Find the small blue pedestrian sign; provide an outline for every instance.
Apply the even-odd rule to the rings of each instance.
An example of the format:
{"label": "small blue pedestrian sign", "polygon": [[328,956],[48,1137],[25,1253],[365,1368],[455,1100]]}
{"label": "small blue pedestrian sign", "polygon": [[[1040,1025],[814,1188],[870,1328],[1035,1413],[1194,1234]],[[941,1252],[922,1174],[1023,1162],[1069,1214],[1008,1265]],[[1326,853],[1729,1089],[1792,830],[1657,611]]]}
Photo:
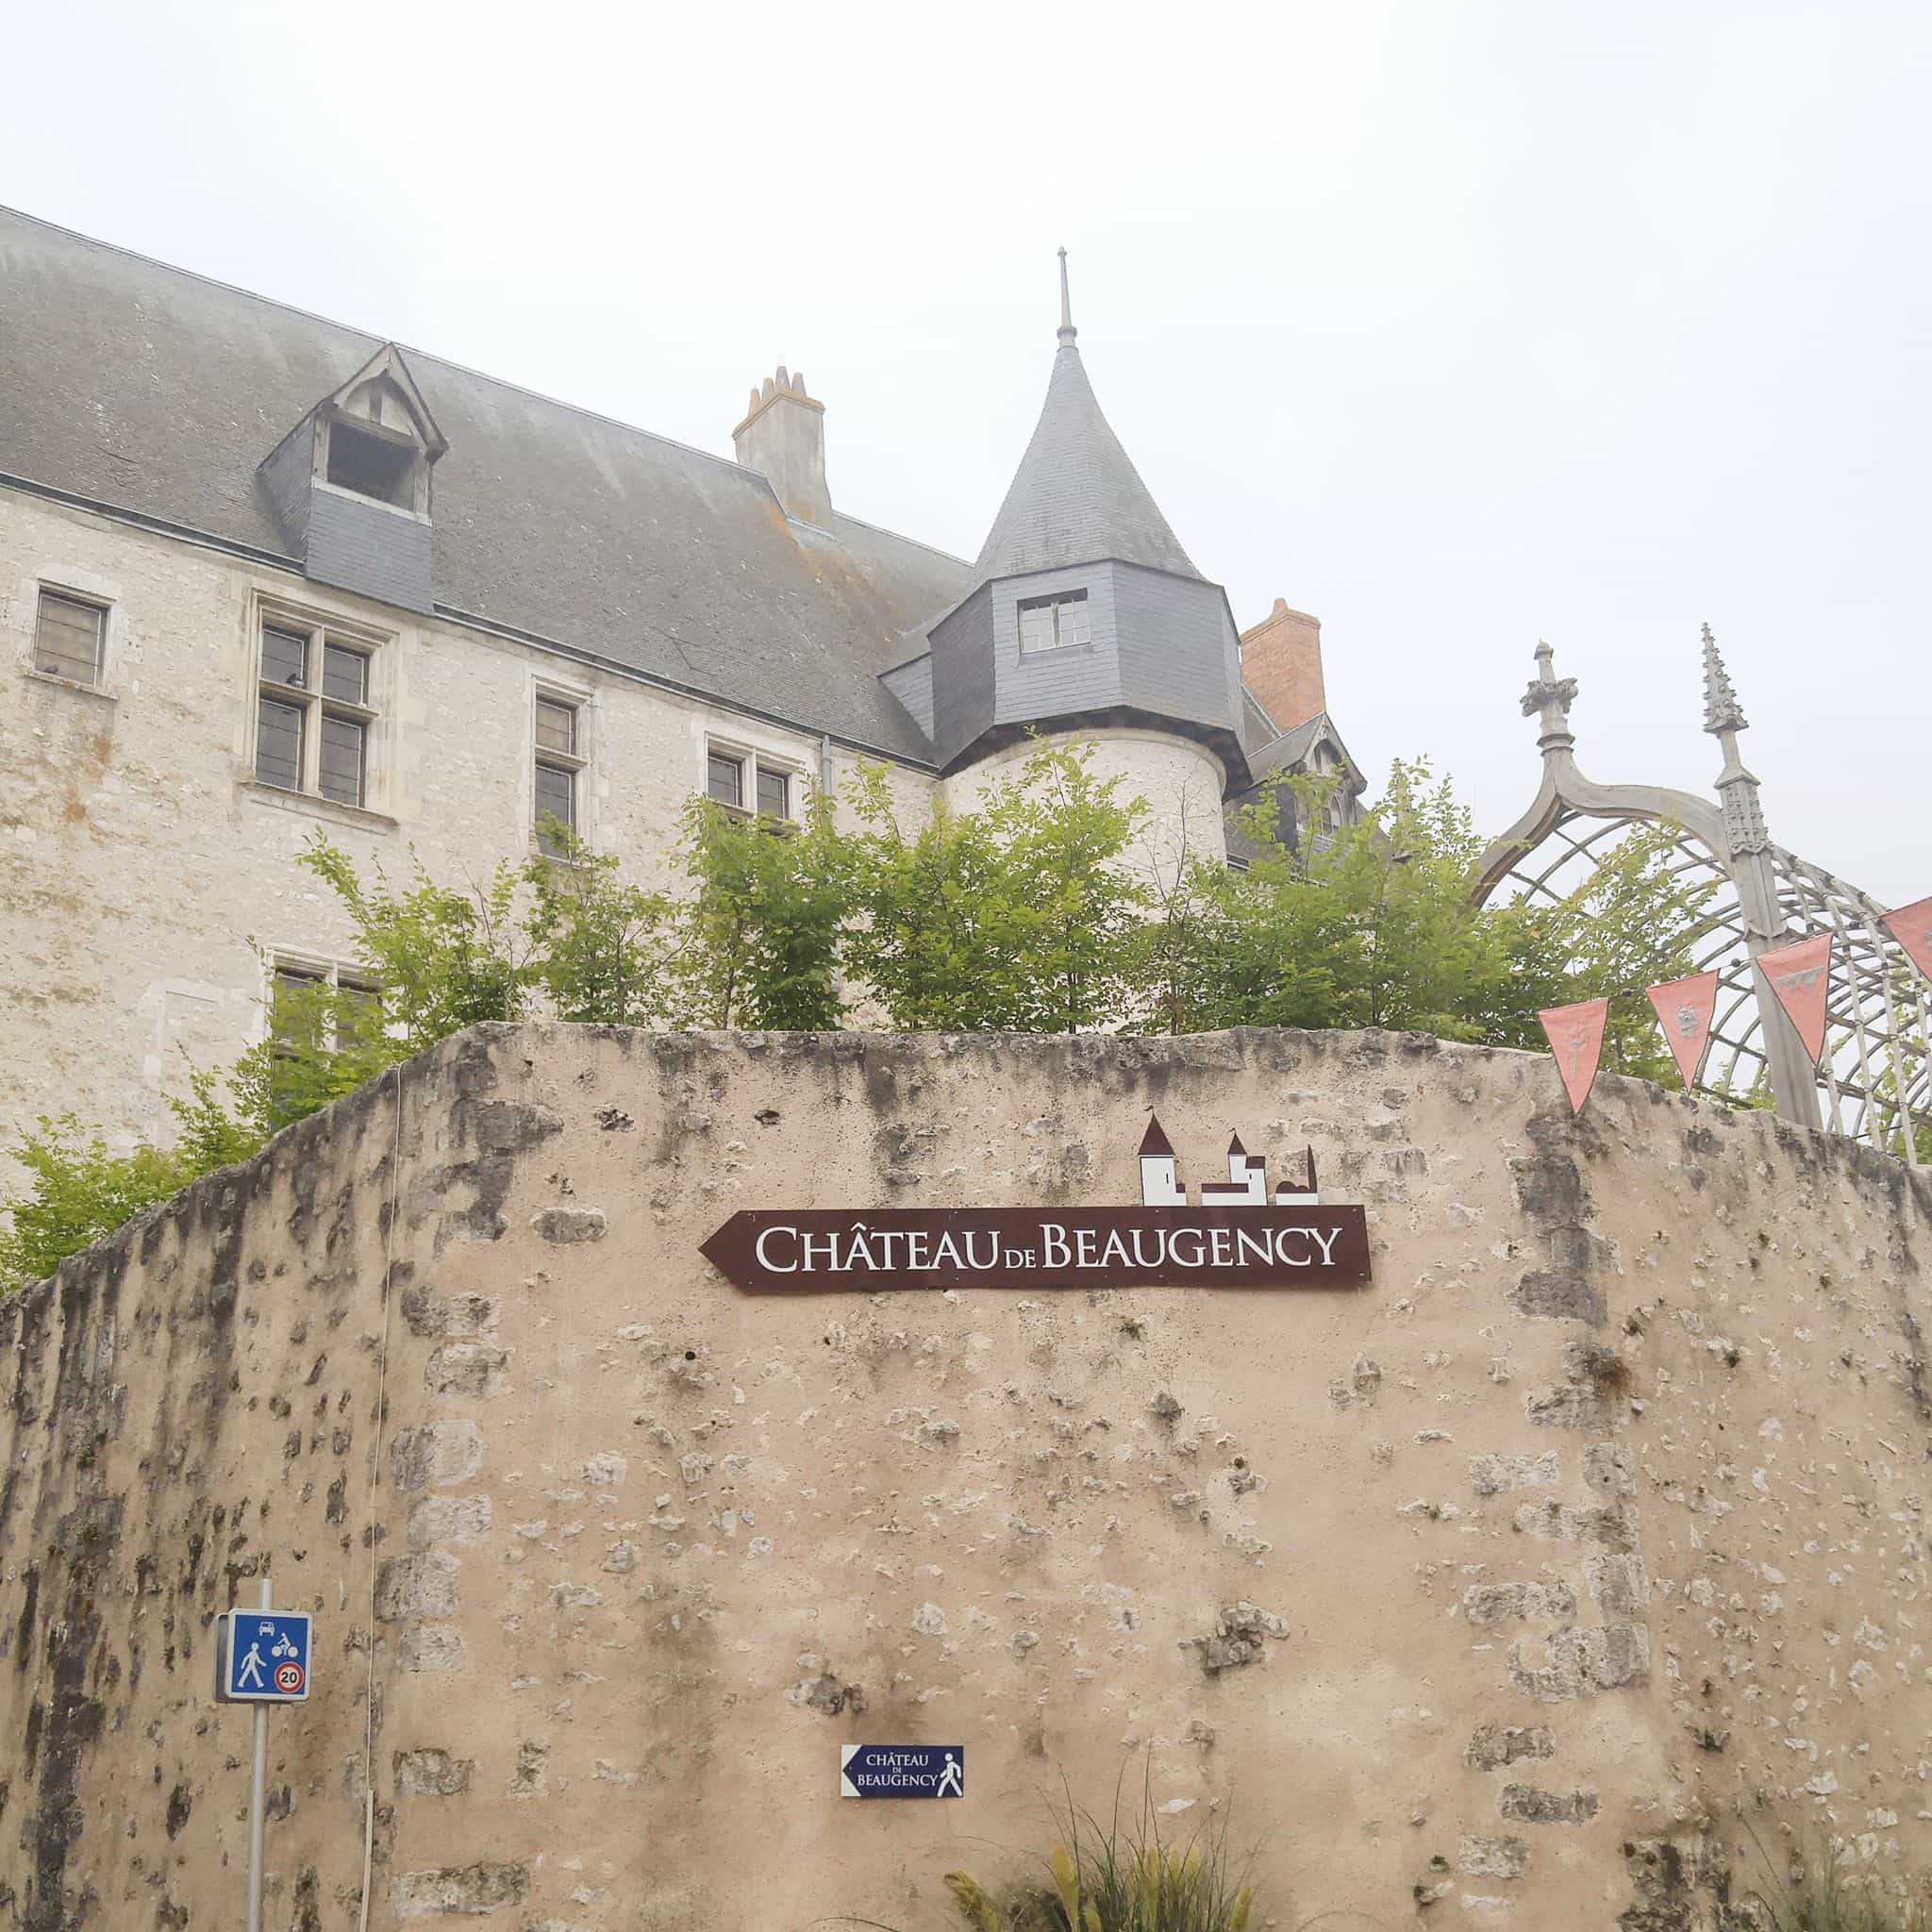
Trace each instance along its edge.
{"label": "small blue pedestrian sign", "polygon": [[235,1610],[228,1611],[222,1620],[218,1696],[224,1701],[283,1703],[306,1701],[309,1692],[310,1614],[281,1610]]}
{"label": "small blue pedestrian sign", "polygon": [[854,1798],[932,1798],[963,1797],[963,1744],[933,1746],[845,1744],[841,1746],[841,1796]]}

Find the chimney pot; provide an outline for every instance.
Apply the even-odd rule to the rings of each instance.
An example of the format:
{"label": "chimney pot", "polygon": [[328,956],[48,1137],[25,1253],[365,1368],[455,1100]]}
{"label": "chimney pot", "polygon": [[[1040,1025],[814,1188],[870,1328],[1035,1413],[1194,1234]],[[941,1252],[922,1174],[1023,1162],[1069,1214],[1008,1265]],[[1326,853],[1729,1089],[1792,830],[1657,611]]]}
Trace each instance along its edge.
{"label": "chimney pot", "polygon": [[751,408],[732,435],[738,463],[761,473],[770,483],[788,517],[826,528],[833,513],[825,474],[823,404],[808,395],[802,372],[789,372],[783,363],[752,392]]}
{"label": "chimney pot", "polygon": [[1241,678],[1281,732],[1286,732],[1326,710],[1319,619],[1292,608],[1278,596],[1269,616],[1241,636]]}

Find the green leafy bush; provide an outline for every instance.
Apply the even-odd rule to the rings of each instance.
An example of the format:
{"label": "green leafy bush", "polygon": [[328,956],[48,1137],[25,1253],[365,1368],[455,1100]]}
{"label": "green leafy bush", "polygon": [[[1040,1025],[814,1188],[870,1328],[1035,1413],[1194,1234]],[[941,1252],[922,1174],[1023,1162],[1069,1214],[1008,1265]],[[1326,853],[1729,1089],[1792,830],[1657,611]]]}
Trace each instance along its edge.
{"label": "green leafy bush", "polygon": [[[1750,1902],[1762,1912],[1768,1932],[1932,1932],[1932,1880],[1922,1876],[1892,1880],[1856,1875],[1841,1848],[1827,1843],[1809,1852],[1789,1878],[1771,1878],[1767,1886],[1749,1894]],[[1768,1868],[1772,1861],[1760,1843],[1758,1857]]]}
{"label": "green leafy bush", "polygon": [[1613,1002],[1605,1065],[1676,1082],[1641,988],[1689,970],[1709,891],[1685,884],[1669,832],[1634,833],[1576,895],[1552,906],[1476,908],[1469,888],[1482,847],[1467,810],[1423,762],[1395,764],[1384,798],[1357,823],[1302,841],[1282,829],[1324,819],[1334,778],[1278,780],[1243,817],[1252,858],[1243,871],[1179,853],[1149,873],[1135,850],[1149,809],[1096,771],[1092,745],[1041,743],[966,812],[936,801],[921,823],[901,826],[883,767],[862,767],[842,799],[814,795],[798,821],[779,824],[695,798],[682,816],[669,891],[644,889],[554,819],[539,828],[540,854],[460,886],[431,878],[418,861],[400,885],[317,836],[299,861],[331,891],[353,931],[362,986],[274,975],[265,1035],[224,1073],[194,1069],[171,1143],[110,1155],[104,1137],[70,1118],[43,1122],[13,1150],[29,1181],[0,1238],[0,1292],[36,1276],[201,1173],[249,1157],[274,1134],[467,1025],[546,1011],[574,1023],[805,1031],[840,1026],[857,991],[898,1029],[1197,1032],[1239,1025],[1417,1027],[1454,1039],[1540,1048],[1536,1008],[1608,992]]}
{"label": "green leafy bush", "polygon": [[692,799],[684,812],[675,864],[691,885],[670,919],[669,1012],[675,1024],[694,1028],[812,1031],[838,1027],[844,1008],[839,979],[841,938],[847,912],[847,843],[835,825],[834,800],[815,793],[796,824],[737,814],[706,796]]}
{"label": "green leafy bush", "polygon": [[29,1174],[29,1191],[9,1200],[10,1224],[0,1228],[0,1284],[11,1287],[52,1274],[62,1259],[102,1239],[143,1208],[171,1195],[195,1175],[191,1158],[179,1151],[142,1144],[127,1154],[111,1154],[104,1134],[84,1128],[72,1113],[40,1118],[36,1129],[21,1138],[10,1153]]}
{"label": "green leafy bush", "polygon": [[1118,1024],[1133,1003],[1148,894],[1124,863],[1145,805],[1120,797],[1120,780],[1094,774],[1091,747],[1040,745],[1016,774],[992,783],[975,812],[957,813],[936,799],[925,821],[909,837],[897,823],[882,768],[862,771],[853,795],[859,830],[848,840],[845,959],[899,1029],[1074,1031]]}
{"label": "green leafy bush", "polygon": [[1054,1842],[1024,1875],[988,1886],[967,1872],[948,1872],[943,1878],[954,1914],[968,1932],[1244,1932],[1256,1920],[1256,1894],[1248,1876],[1248,1860],[1233,1854],[1224,1817],[1218,1814],[1181,1837],[1164,1836],[1149,1785],[1144,1784],[1140,1805],[1124,1816],[1118,1790],[1110,1816],[1104,1821],[1068,1798],[1051,1807]]}

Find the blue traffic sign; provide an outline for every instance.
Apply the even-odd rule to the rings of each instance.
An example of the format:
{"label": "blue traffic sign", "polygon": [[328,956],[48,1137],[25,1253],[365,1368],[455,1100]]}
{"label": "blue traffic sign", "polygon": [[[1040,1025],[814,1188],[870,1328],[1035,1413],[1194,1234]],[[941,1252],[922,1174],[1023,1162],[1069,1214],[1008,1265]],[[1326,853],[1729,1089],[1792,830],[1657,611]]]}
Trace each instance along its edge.
{"label": "blue traffic sign", "polygon": [[247,1610],[236,1608],[224,1615],[218,1694],[223,1701],[282,1703],[305,1701],[309,1692],[310,1614],[281,1610]]}
{"label": "blue traffic sign", "polygon": [[847,1744],[841,1746],[841,1796],[856,1798],[930,1798],[963,1797],[963,1744],[929,1746]]}

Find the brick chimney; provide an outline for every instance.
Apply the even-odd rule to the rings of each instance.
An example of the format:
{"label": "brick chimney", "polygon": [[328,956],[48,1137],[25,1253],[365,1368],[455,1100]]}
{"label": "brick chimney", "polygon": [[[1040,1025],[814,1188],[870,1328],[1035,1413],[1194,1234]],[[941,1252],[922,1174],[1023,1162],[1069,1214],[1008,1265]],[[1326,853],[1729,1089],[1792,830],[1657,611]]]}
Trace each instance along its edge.
{"label": "brick chimney", "polygon": [[825,475],[823,403],[808,396],[802,373],[789,374],[782,364],[751,393],[747,415],[732,432],[737,462],[763,474],[772,486],[789,518],[828,528],[833,512]]}
{"label": "brick chimney", "polygon": [[1282,732],[1287,732],[1326,709],[1319,619],[1292,608],[1278,596],[1269,616],[1241,636],[1241,677]]}

